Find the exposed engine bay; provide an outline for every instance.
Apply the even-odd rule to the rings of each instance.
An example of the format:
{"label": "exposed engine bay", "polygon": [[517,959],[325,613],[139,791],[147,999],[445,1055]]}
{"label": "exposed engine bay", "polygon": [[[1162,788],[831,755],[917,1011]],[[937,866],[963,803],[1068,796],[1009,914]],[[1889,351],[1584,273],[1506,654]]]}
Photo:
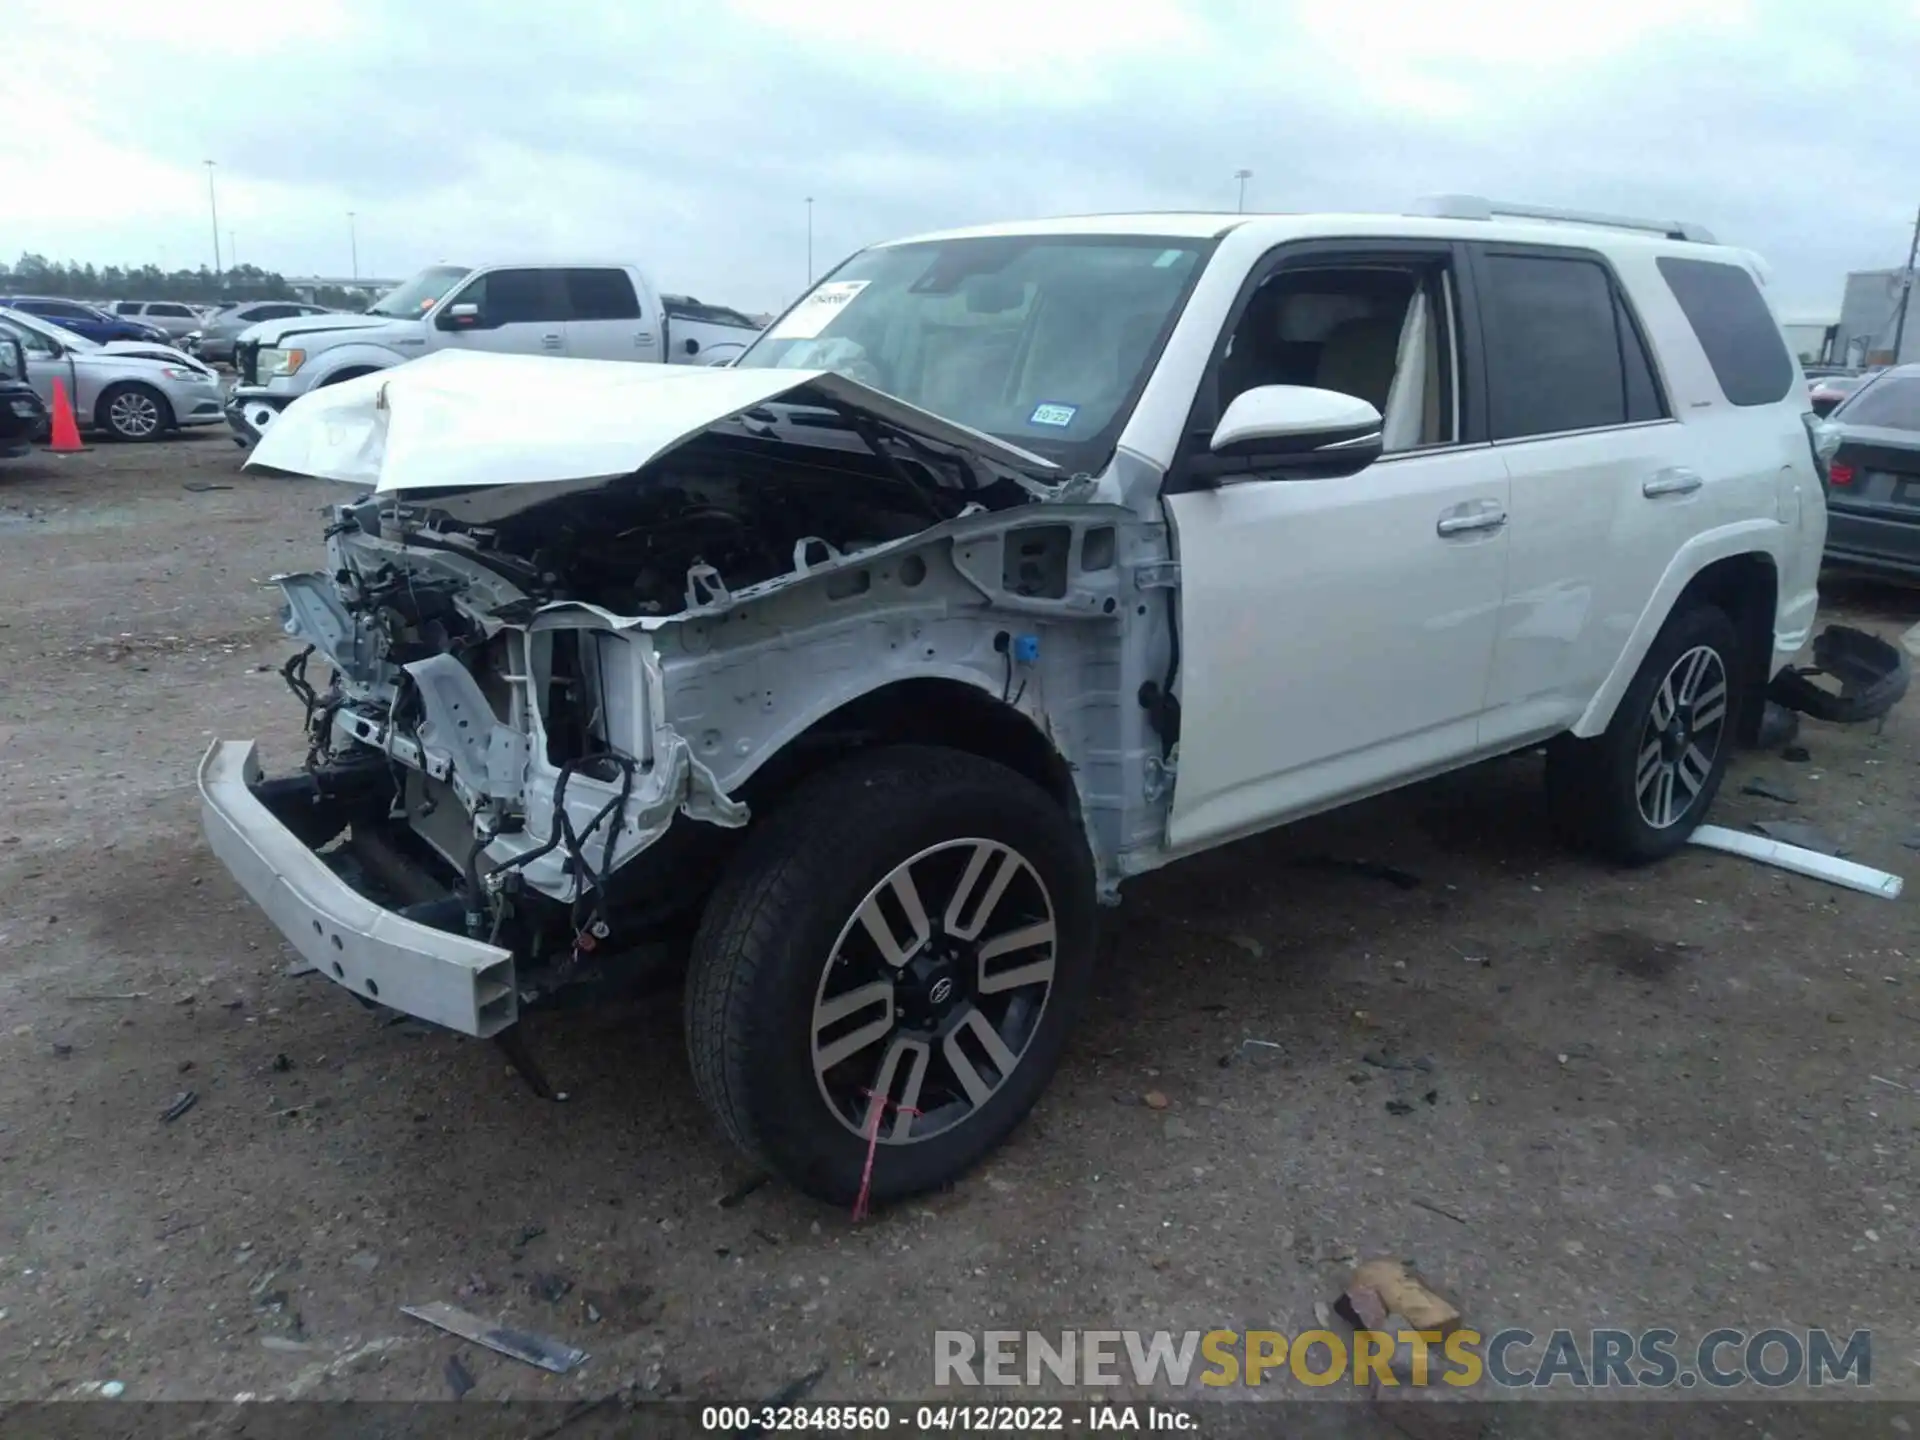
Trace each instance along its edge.
{"label": "exposed engine bay", "polygon": [[[366,497],[338,507],[327,530],[328,572],[277,577],[287,600],[285,629],[308,646],[283,671],[305,710],[307,838],[332,845],[326,857],[355,886],[409,917],[548,960],[558,975],[601,947],[645,939],[673,923],[716,851],[717,830],[744,824],[746,810],[719,791],[682,738],[660,727],[660,668],[649,623],[730,608],[742,594],[854,558],[957,517],[1032,498],[1004,477],[981,484],[964,460],[854,432],[829,413],[761,409],[700,434],[642,472],[590,484]],[[655,844],[645,876],[612,881],[624,858]],[[666,827],[679,809],[715,822],[715,827]]]}
{"label": "exposed engine bay", "polygon": [[386,513],[411,543],[447,546],[488,564],[538,602],[573,600],[625,615],[666,616],[711,602],[715,580],[731,593],[917,532],[976,507],[996,508],[1030,498],[1008,481],[976,489],[960,464],[930,455],[901,456],[877,436],[877,452],[789,441],[736,429],[700,435],[649,471],[537,501],[489,524],[460,519],[472,506],[442,510],[428,498]]}

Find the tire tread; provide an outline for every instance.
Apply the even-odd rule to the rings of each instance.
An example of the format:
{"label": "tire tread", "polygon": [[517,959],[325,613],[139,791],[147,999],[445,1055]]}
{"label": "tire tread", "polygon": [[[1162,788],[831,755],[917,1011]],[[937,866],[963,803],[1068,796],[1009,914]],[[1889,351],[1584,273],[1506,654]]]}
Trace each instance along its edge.
{"label": "tire tread", "polygon": [[871,752],[830,767],[805,782],[751,832],[710,895],[694,943],[685,992],[684,1026],[696,1091],[734,1145],[764,1169],[778,1170],[748,1106],[750,1069],[757,1038],[749,1032],[747,996],[761,983],[763,970],[777,963],[783,917],[797,913],[809,892],[837,868],[879,819],[898,807],[938,805],[941,792],[956,787],[1026,788],[1043,805],[1056,803],[1027,778],[995,762],[965,752],[929,746],[901,745]]}

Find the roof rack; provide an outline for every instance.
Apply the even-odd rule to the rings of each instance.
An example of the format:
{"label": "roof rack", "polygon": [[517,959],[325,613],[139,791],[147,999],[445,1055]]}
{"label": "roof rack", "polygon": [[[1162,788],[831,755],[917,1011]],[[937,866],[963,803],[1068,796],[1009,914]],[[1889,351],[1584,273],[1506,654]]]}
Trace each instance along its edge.
{"label": "roof rack", "polygon": [[1489,220],[1499,217],[1532,219],[1651,233],[1668,239],[1706,244],[1716,243],[1711,233],[1703,226],[1689,222],[1621,216],[1494,200],[1471,195],[1445,195],[1420,198],[1410,214],[1439,218],[1469,220]]}

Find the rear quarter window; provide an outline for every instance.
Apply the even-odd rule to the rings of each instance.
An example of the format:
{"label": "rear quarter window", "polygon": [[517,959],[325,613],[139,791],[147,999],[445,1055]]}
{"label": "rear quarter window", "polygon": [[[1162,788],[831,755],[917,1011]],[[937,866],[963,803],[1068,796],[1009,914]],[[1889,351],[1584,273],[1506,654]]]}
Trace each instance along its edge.
{"label": "rear quarter window", "polygon": [[1794,383],[1795,366],[1773,317],[1751,274],[1740,265],[1664,255],[1656,263],[1693,330],[1727,399],[1737,407],[1773,404],[1786,396]]}
{"label": "rear quarter window", "polygon": [[1834,411],[1830,418],[1837,423],[1870,427],[1920,432],[1920,373],[1883,377],[1863,387]]}

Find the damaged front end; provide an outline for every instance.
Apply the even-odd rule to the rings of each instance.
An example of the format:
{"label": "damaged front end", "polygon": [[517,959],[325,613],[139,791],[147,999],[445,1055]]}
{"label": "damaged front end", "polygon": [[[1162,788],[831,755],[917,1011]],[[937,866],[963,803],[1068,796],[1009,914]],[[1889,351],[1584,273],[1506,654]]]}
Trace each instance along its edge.
{"label": "damaged front end", "polygon": [[[445,417],[475,414],[467,368],[426,362],[308,396],[265,440],[249,465],[372,483],[372,491],[331,511],[324,571],[280,576],[285,630],[302,646],[282,671],[303,712],[304,763],[294,776],[264,779],[252,742],[216,741],[199,769],[209,843],[308,963],[365,999],[474,1036],[499,1035],[529,1002],[679,930],[695,914],[716,854],[749,816],[682,728],[672,723],[660,643],[681,654],[731,611],[806,580],[827,589],[866,583],[849,559],[902,550],[937,528],[1069,490],[1045,477],[1046,462],[944,422],[904,423],[897,403],[811,372],[758,372],[756,395],[731,378],[700,392],[624,365],[593,370],[665,419],[623,448],[607,433],[529,453],[446,432]],[[569,364],[539,359],[529,380],[543,384]]]}

